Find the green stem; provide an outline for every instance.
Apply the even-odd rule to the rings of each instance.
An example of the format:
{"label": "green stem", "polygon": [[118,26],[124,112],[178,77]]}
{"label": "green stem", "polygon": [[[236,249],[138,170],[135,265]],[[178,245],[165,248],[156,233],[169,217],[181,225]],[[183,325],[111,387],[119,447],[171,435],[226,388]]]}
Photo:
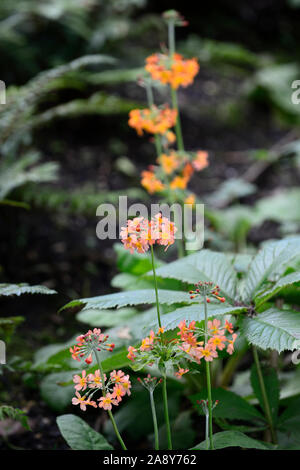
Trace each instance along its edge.
{"label": "green stem", "polygon": [[[182,134],[180,117],[176,90],[171,87],[171,95],[172,105],[173,109],[176,109],[177,113],[177,118],[175,128],[178,148],[180,151],[184,151],[184,146]],[[168,25],[168,34],[169,54],[170,60],[173,60],[173,56],[176,50],[175,39],[175,24],[174,20],[169,20]]]}
{"label": "green stem", "polygon": [[[209,426],[210,449],[214,450],[213,439],[213,432],[212,411],[212,401],[211,386],[210,369],[209,362],[205,360],[206,364],[206,379],[207,383],[208,399],[209,424]],[[208,321],[207,304],[207,300],[205,294],[203,297],[204,302],[205,320],[205,345],[207,344],[208,338]]]}
{"label": "green stem", "polygon": [[[112,413],[111,410],[107,410],[113,426],[116,435],[118,439],[123,450],[127,450],[127,449],[123,440],[118,430],[117,425],[114,418]],[[102,388],[102,393],[105,398],[106,393],[105,386],[105,379],[104,372],[102,366],[101,361],[97,352],[95,350],[95,353],[97,361],[99,368],[101,378]]]}
{"label": "green stem", "polygon": [[[150,83],[146,80],[146,90],[148,105],[150,109],[154,106],[154,100],[152,88]],[[157,157],[159,157],[160,156],[162,152],[162,148],[161,139],[159,135],[158,134],[154,134],[154,140],[156,149]]]}
{"label": "green stem", "polygon": [[153,273],[154,281],[155,294],[156,298],[157,316],[158,322],[160,329],[162,326],[160,316],[159,304],[158,293],[157,281],[155,267],[154,258],[154,254],[153,247],[151,244],[151,256]]}
{"label": "green stem", "polygon": [[162,386],[163,392],[164,414],[165,418],[167,436],[168,450],[172,450],[172,442],[171,433],[169,416],[168,407],[167,388],[166,374],[165,376],[164,374],[163,381],[163,388]]}
{"label": "green stem", "polygon": [[177,117],[175,127],[176,136],[177,140],[178,150],[183,151],[184,151],[184,146],[181,127],[181,122],[179,110],[177,95],[177,91],[173,88],[171,86],[171,92],[172,108],[177,110]]}
{"label": "green stem", "polygon": [[156,412],[155,404],[154,399],[154,395],[153,390],[150,390],[149,393],[150,397],[151,409],[152,413],[154,430],[155,442],[155,450],[159,450],[159,441],[158,428]]}
{"label": "green stem", "polygon": [[264,409],[267,421],[269,425],[270,430],[272,439],[272,441],[275,445],[277,443],[277,439],[276,432],[274,428],[272,416],[269,402],[268,397],[266,391],[265,385],[261,368],[257,350],[255,346],[253,346],[253,355],[256,366],[259,382],[263,400],[264,405]]}

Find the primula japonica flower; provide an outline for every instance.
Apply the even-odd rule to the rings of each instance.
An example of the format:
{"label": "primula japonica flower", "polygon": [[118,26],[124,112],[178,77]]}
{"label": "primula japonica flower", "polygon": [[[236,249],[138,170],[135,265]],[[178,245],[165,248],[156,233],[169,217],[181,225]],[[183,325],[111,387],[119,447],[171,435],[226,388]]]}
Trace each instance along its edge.
{"label": "primula japonica flower", "polygon": [[218,350],[222,350],[227,347],[227,353],[232,354],[234,350],[234,342],[237,336],[235,333],[232,337],[225,336],[226,324],[222,326],[220,320],[216,319],[208,322],[208,339],[206,345],[202,340],[205,335],[204,329],[196,327],[196,322],[194,321],[187,325],[185,320],[178,325],[179,330],[178,334],[181,340],[180,349],[192,360],[200,364],[202,358],[207,362],[211,362],[213,359],[218,357]]}
{"label": "primula japonica flower", "polygon": [[190,295],[190,298],[193,299],[197,297],[200,297],[205,299],[207,303],[210,303],[210,297],[218,300],[223,303],[226,299],[225,298],[220,296],[220,292],[219,291],[220,289],[218,285],[215,285],[211,282],[203,282],[199,281],[201,282],[195,284],[195,290],[193,290],[189,291]]}
{"label": "primula japonica flower", "polygon": [[163,218],[160,213],[149,221],[142,217],[135,218],[127,221],[127,226],[121,228],[120,237],[124,247],[132,253],[136,250],[139,253],[143,253],[147,251],[149,247],[155,244],[161,245],[167,248],[175,242],[175,234],[177,230],[173,222],[172,222],[164,216]]}
{"label": "primula japonica flower", "polygon": [[[99,402],[98,406],[106,410],[111,410],[113,405],[118,406],[125,395],[131,395],[131,384],[129,376],[120,370],[111,372],[109,378],[104,374],[104,383],[102,383],[100,370],[96,370],[94,374],[90,374],[86,377],[86,370],[82,371],[82,376],[74,375],[73,380],[75,384],[75,396],[72,400],[72,404],[77,405],[79,404],[81,409],[85,412],[87,404],[97,408],[97,402],[91,400],[91,399],[97,391],[101,391],[103,396],[96,400]],[[78,392],[86,390],[85,395],[81,396]]]}
{"label": "primula japonica flower", "polygon": [[70,348],[72,358],[78,361],[85,357],[85,361],[88,365],[92,363],[92,358],[93,352],[102,350],[107,351],[113,351],[114,347],[115,347],[114,343],[108,343],[107,341],[109,336],[102,334],[100,329],[94,328],[94,331],[89,330],[86,334],[78,336],[76,339],[77,344]]}
{"label": "primula japonica flower", "polygon": [[[177,110],[169,108],[167,105],[161,109],[155,106],[153,106],[150,108],[140,110],[138,109],[131,110],[129,114],[129,119],[128,123],[130,127],[135,128],[139,136],[143,135],[143,131],[147,132],[151,134],[165,134],[175,125],[177,116]],[[172,136],[169,137],[172,139]]]}
{"label": "primula japonica flower", "polygon": [[154,172],[150,170],[144,170],[141,175],[142,177],[141,181],[141,185],[150,193],[148,194],[154,194],[154,193],[163,191],[165,189],[165,185],[163,184],[161,180],[156,177]]}
{"label": "primula japonica flower", "polygon": [[196,58],[188,59],[184,59],[181,54],[175,53],[170,57],[169,55],[159,53],[155,53],[146,58],[145,70],[151,75],[152,79],[157,80],[164,84],[169,84],[173,89],[177,89],[180,86],[186,87],[193,83],[195,77],[199,71],[199,65]]}
{"label": "primula japonica flower", "polygon": [[170,150],[165,150],[157,159],[158,165],[152,165],[149,169],[142,172],[142,177],[141,184],[150,194],[159,193],[169,190],[174,191],[174,190],[185,191],[189,182],[195,171],[201,171],[208,166],[208,155],[206,151],[190,152]]}

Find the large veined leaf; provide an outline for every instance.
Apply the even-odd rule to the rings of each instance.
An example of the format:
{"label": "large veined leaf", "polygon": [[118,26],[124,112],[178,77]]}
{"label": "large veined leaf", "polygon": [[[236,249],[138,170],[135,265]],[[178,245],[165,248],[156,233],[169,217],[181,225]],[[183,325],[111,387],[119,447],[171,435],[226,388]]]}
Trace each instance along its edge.
{"label": "large veined leaf", "polygon": [[115,312],[109,309],[95,310],[95,309],[80,311],[76,318],[80,321],[89,325],[93,327],[109,327],[122,325],[125,322],[137,314],[136,310],[132,308],[123,308]]}
{"label": "large veined leaf", "polygon": [[[185,320],[188,322],[195,320],[196,321],[201,321],[205,319],[204,306],[198,303],[199,304],[176,309],[176,310],[170,313],[164,314],[161,318],[162,324],[166,330],[173,329],[177,327],[180,321]],[[217,316],[223,316],[233,314],[240,314],[245,312],[248,310],[244,307],[239,307],[227,306],[216,304],[209,304],[207,309],[208,313],[208,319]],[[152,327],[157,329],[157,325],[153,323]]]}
{"label": "large veined leaf", "polygon": [[189,283],[195,283],[201,281],[210,281],[218,285],[225,296],[229,299],[234,299],[236,290],[237,278],[236,273],[229,259],[225,254],[211,251],[209,250],[201,250],[201,251],[157,269],[157,276],[175,279]]}
{"label": "large veined leaf", "polygon": [[[89,298],[76,300],[70,302],[61,309],[60,311],[71,308],[76,308],[85,310],[92,309],[104,309],[137,305],[152,304],[156,302],[154,289],[144,289],[142,290],[130,291],[111,294]],[[193,303],[188,293],[168,290],[159,290],[158,295],[160,304],[170,305],[178,303]]]}
{"label": "large veined leaf", "polygon": [[281,352],[285,350],[293,350],[299,348],[300,338],[300,313],[298,312],[281,310],[275,308],[271,308],[253,318],[248,317],[244,319],[242,326],[242,330],[249,342],[265,350],[270,348]]}
{"label": "large veined leaf", "polygon": [[44,286],[39,285],[31,286],[25,283],[21,283],[23,284],[0,284],[0,296],[10,296],[15,295],[19,296],[23,294],[56,294],[57,292]]}
{"label": "large veined leaf", "polygon": [[284,288],[288,286],[293,284],[300,283],[300,272],[294,272],[285,276],[280,279],[270,288],[261,293],[256,299],[256,307],[260,306],[261,304],[265,302],[269,299],[277,294]]}
{"label": "large veined leaf", "polygon": [[[212,388],[212,398],[214,402],[218,399],[219,403],[214,410],[213,414],[215,418],[225,418],[230,420],[249,421],[264,421],[264,417],[262,415],[254,406],[250,404],[243,398],[237,394],[222,388]],[[198,405],[198,401],[207,399],[207,389],[203,389],[198,393],[191,396],[190,399],[197,411],[201,414],[203,414],[202,408]]]}
{"label": "large veined leaf", "polygon": [[290,261],[297,256],[300,257],[300,236],[266,244],[258,253],[254,258],[251,264],[247,275],[244,280],[242,296],[243,300],[247,301],[251,300],[254,295],[260,288],[264,281],[265,281],[272,275],[281,274]]}
{"label": "large veined leaf", "polygon": [[[273,448],[273,446],[249,437],[245,434],[238,431],[223,431],[225,432],[220,432],[213,435],[213,441],[215,449],[220,449],[228,447],[252,448],[257,449],[264,450],[268,450]],[[190,450],[206,450],[206,441],[204,441],[199,444]]]}
{"label": "large veined leaf", "polygon": [[65,414],[57,418],[57,424],[62,435],[70,447],[74,450],[112,450],[112,447],[101,434],[97,432],[93,429],[83,420],[79,417],[72,414]]}

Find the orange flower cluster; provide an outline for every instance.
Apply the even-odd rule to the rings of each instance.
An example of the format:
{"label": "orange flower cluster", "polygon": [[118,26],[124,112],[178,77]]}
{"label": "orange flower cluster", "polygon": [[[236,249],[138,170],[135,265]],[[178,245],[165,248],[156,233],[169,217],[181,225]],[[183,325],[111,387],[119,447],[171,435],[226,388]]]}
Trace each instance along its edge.
{"label": "orange flower cluster", "polygon": [[[221,322],[216,319],[208,322],[207,342],[204,344],[203,338],[206,337],[203,329],[196,326],[196,320],[187,325],[185,320],[181,321],[178,326],[179,331],[177,334],[180,338],[167,341],[163,338],[164,328],[159,328],[157,335],[151,329],[149,336],[143,339],[139,348],[129,346],[127,358],[138,365],[133,367],[151,366],[160,362],[162,356],[172,363],[178,370],[173,374],[179,379],[190,370],[180,366],[180,362],[187,360],[197,362],[199,365],[202,357],[207,363],[218,357],[218,350],[222,351],[227,346],[227,353],[232,354],[234,351],[234,345],[237,335],[233,334],[233,325],[226,320],[225,325],[221,326]],[[232,336],[225,336],[229,332]]]}
{"label": "orange flower cluster", "polygon": [[[200,171],[208,166],[208,153],[204,151],[199,151],[195,153],[185,152],[177,152],[173,149],[168,153],[163,153],[157,158],[158,166],[151,165],[150,169],[142,172],[141,185],[151,194],[163,192],[168,189],[185,191],[189,182],[195,171]],[[192,204],[196,201],[194,195],[190,195],[185,203]]]}
{"label": "orange flower cluster", "polygon": [[120,237],[124,247],[132,253],[136,250],[139,253],[143,253],[147,251],[149,247],[155,244],[161,245],[167,248],[175,242],[175,234],[177,230],[173,222],[172,222],[164,216],[163,218],[160,213],[155,216],[150,221],[142,217],[138,217],[127,221],[127,226],[121,228]]}
{"label": "orange flower cluster", "polygon": [[[92,406],[95,408],[99,407],[105,410],[111,410],[113,405],[118,406],[126,394],[130,396],[131,394],[130,387],[131,389],[131,383],[129,379],[129,375],[125,375],[123,371],[119,370],[113,370],[110,374],[109,380],[104,373],[104,382],[103,384],[99,368],[94,374],[89,374],[87,377],[85,369],[82,371],[82,375],[74,375],[73,380],[75,384],[75,396],[72,400],[72,405],[80,405],[81,410],[85,411],[88,405]],[[92,400],[93,394],[101,389],[103,396],[96,400],[100,403],[97,405],[96,401]],[[86,392],[82,397],[79,392],[79,391]]]}
{"label": "orange flower cluster", "polygon": [[[209,362],[218,357],[218,350],[222,351],[226,346],[226,342],[228,345],[226,351],[231,355],[234,351],[234,345],[237,335],[233,334],[231,338],[225,337],[225,331],[233,333],[233,325],[226,320],[225,325],[221,326],[220,320],[216,319],[212,321],[208,321],[208,334],[209,338],[206,344],[202,341],[198,341],[199,329],[197,333],[196,322],[193,321],[187,326],[185,321],[180,322],[178,335],[180,336],[182,343],[180,347],[190,358],[199,364],[203,357],[205,361]],[[203,337],[203,330],[202,332],[201,331]]]}
{"label": "orange flower cluster", "polygon": [[94,331],[89,330],[85,335],[81,335],[76,338],[76,345],[75,345],[69,349],[71,353],[73,359],[79,361],[84,357],[86,357],[85,361],[88,365],[92,363],[92,356],[94,351],[98,351],[103,350],[112,352],[116,344],[112,343],[107,343],[108,335],[102,334],[100,329],[94,328]]}
{"label": "orange flower cluster", "polygon": [[174,53],[172,57],[168,55],[156,53],[146,58],[146,64],[145,68],[154,80],[158,80],[164,84],[169,84],[173,89],[177,89],[180,86],[186,87],[191,84],[192,84],[195,77],[199,71],[199,65],[196,58],[188,59],[184,59],[182,55]]}
{"label": "orange flower cluster", "polygon": [[[160,109],[156,106],[152,106],[151,109],[134,109],[130,111],[128,124],[137,131],[138,135],[143,135],[143,131],[147,132],[151,134],[164,134],[175,125],[177,116],[177,110],[171,109],[166,105],[164,108]],[[168,137],[172,139],[172,134]]]}

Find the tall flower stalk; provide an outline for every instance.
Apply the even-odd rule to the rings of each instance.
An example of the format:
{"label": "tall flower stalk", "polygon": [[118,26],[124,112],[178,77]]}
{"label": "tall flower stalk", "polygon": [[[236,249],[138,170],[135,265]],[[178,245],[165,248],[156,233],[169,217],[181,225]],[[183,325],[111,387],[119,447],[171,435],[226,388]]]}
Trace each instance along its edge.
{"label": "tall flower stalk", "polygon": [[[127,448],[119,432],[116,422],[110,409],[108,409],[108,414],[109,416],[116,435],[119,442],[123,450],[127,450]],[[105,377],[101,361],[99,355],[97,351],[95,351],[95,353],[100,373],[101,379],[102,384],[105,384]],[[102,392],[104,399],[106,396],[106,390],[104,386],[103,385]]]}

